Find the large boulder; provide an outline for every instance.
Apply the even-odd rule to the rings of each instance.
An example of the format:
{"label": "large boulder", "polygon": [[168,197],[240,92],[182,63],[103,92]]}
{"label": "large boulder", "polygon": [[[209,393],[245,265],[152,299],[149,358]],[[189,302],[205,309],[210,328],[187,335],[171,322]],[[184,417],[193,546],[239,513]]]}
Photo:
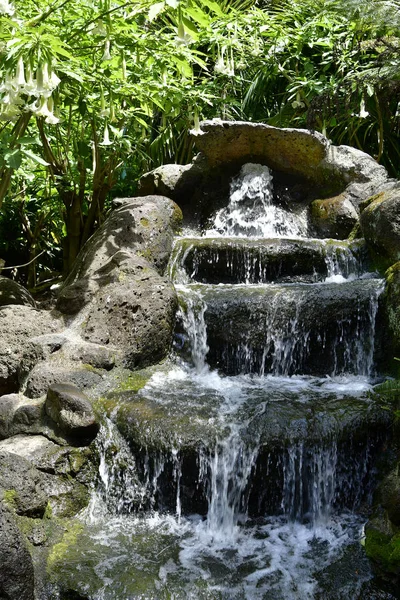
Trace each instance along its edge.
{"label": "large boulder", "polygon": [[348,237],[358,222],[359,218],[356,210],[350,200],[344,193],[336,197],[320,200],[316,200],[311,203],[311,223],[317,237],[321,238],[344,239]]}
{"label": "large boulder", "polygon": [[209,165],[213,166],[230,163],[260,162],[275,170],[304,177],[317,184],[327,186],[334,190],[342,191],[345,186],[354,182],[364,184],[381,184],[387,181],[387,172],[372,157],[356,149],[345,146],[333,147],[328,139],[320,133],[307,130],[278,128],[260,123],[234,122],[214,120],[201,122],[201,131],[194,133],[196,146],[205,156]]}
{"label": "large boulder", "polygon": [[85,339],[96,344],[117,346],[124,352],[124,365],[133,369],[139,366],[147,366],[164,358],[170,348],[172,331],[177,304],[175,292],[170,282],[157,274],[154,270],[148,268],[143,272],[136,274],[132,273],[124,280],[105,286],[97,292],[82,329],[82,334]]}
{"label": "large boulder", "polygon": [[0,306],[3,306],[12,304],[32,306],[35,307],[35,302],[33,298],[26,288],[14,281],[4,276],[0,276]]}
{"label": "large boulder", "polygon": [[181,216],[180,209],[169,198],[157,196],[148,196],[141,198],[118,199],[118,207],[110,215],[103,225],[92,237],[82,250],[72,271],[66,281],[58,297],[57,308],[65,314],[76,314],[95,294],[97,290],[105,285],[125,279],[127,271],[139,271],[152,268],[159,274],[164,273],[172,247],[173,237],[180,224]]}
{"label": "large boulder", "polygon": [[317,235],[345,239],[358,220],[359,204],[388,184],[389,180],[386,171],[370,156],[356,149],[345,146],[333,146],[328,139],[319,133],[300,129],[282,129],[260,123],[232,122],[216,120],[201,122],[201,131],[193,132],[195,144],[200,152],[190,165],[164,165],[144,175],[139,182],[139,194],[166,194],[178,202],[183,209],[185,220],[190,226],[206,227],[211,214],[226,204],[229,194],[229,182],[245,163],[258,163],[268,166],[272,171],[273,177],[274,195],[277,201],[293,207],[303,203],[306,207],[314,200],[331,199],[329,206],[319,206],[329,213],[319,229],[319,220],[314,213],[314,230]]}
{"label": "large boulder", "polygon": [[384,190],[371,198],[361,214],[361,226],[363,234],[368,243],[390,264],[392,264],[400,260],[400,183],[390,189]]}
{"label": "large boulder", "polygon": [[17,392],[22,381],[37,362],[44,357],[39,347],[30,340],[39,334],[56,332],[61,326],[61,322],[48,312],[37,310],[31,306],[13,305],[0,307],[0,337],[2,341],[0,349],[0,395]]}
{"label": "large boulder", "polygon": [[2,450],[0,453],[0,496],[5,503],[19,515],[31,517],[43,517],[47,504],[47,497],[43,489],[44,482],[42,474],[32,465],[30,461],[15,454]]}
{"label": "large boulder", "polygon": [[34,570],[32,560],[23,537],[15,523],[14,518],[11,514],[0,501],[0,598],[7,600],[34,600]]}
{"label": "large boulder", "polygon": [[[119,199],[115,201],[117,207],[103,225],[86,244],[78,258],[75,266],[60,293],[57,304],[58,309],[65,314],[75,314],[85,308],[85,313],[78,333],[84,341],[89,343],[85,349],[89,352],[90,344],[114,349],[113,357],[108,355],[108,364],[105,368],[121,363],[130,368],[151,364],[163,358],[169,352],[177,303],[175,291],[169,280],[163,276],[170,255],[174,235],[181,222],[181,211],[173,201],[165,197],[148,196],[143,198]],[[90,362],[94,367],[93,357],[101,358],[99,352],[93,353]]]}

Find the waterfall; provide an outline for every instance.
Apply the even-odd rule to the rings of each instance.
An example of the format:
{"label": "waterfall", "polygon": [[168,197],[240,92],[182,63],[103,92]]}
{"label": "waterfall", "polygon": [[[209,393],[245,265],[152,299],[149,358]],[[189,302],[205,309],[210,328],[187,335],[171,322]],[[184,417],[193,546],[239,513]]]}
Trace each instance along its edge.
{"label": "waterfall", "polygon": [[291,213],[273,204],[273,197],[272,176],[268,167],[257,164],[249,163],[243,166],[237,177],[231,181],[229,205],[217,212],[212,229],[208,233],[209,235],[238,236],[252,237],[257,236],[265,237],[286,236],[306,236],[306,226],[304,218]]}
{"label": "waterfall", "polygon": [[[330,596],[334,586],[340,597],[358,598],[359,586],[371,576],[359,546],[362,518],[357,511],[370,500],[374,484],[374,465],[388,434],[388,413],[371,401],[377,344],[376,326],[383,281],[370,271],[364,242],[308,239],[304,213],[276,204],[271,171],[263,165],[247,164],[232,180],[228,205],[217,212],[209,230],[203,235],[177,238],[168,269],[180,298],[173,357],[155,371],[141,390],[122,393],[109,419],[105,420],[96,444],[100,460],[99,481],[89,510],[81,517],[87,527],[80,541],[88,546],[81,573],[74,573],[74,589],[92,600],[123,598],[194,600],[310,600]],[[347,548],[356,557],[350,573],[337,577]],[[95,592],[87,592],[95,579]]]}
{"label": "waterfall", "polygon": [[209,349],[207,342],[207,331],[204,317],[207,307],[201,295],[200,291],[191,291],[186,287],[182,286],[179,288],[181,300],[179,315],[181,317],[183,325],[189,339],[189,343],[192,361],[195,367],[196,371],[200,373],[207,369],[206,362],[206,356]]}

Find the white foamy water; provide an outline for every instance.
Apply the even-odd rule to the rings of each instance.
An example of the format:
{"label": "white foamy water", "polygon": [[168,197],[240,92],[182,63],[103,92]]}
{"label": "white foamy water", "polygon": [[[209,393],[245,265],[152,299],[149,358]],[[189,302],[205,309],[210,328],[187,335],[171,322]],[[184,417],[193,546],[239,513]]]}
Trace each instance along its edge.
{"label": "white foamy water", "polygon": [[313,600],[317,592],[321,594],[332,594],[333,590],[323,579],[324,571],[338,561],[346,548],[351,546],[354,563],[354,577],[344,585],[339,579],[336,598],[355,598],[362,583],[370,578],[366,564],[360,558],[359,544],[362,534],[361,520],[346,513],[337,515],[324,524],[315,527],[287,521],[282,518],[261,519],[238,528],[236,536],[230,540],[219,538],[212,534],[207,522],[199,516],[178,518],[153,512],[146,516],[114,516],[103,511],[97,522],[92,519],[89,524],[84,513],[81,517],[83,528],[80,538],[80,569],[73,571],[73,554],[66,550],[64,566],[66,579],[70,570],[77,588],[83,593],[90,579],[91,586],[90,600],[112,600],[130,598],[146,600],[209,600],[263,600],[271,598],[275,600]]}
{"label": "white foamy water", "polygon": [[206,232],[206,236],[217,236],[272,237],[304,237],[307,233],[306,215],[299,216],[273,204],[273,191],[272,176],[268,167],[259,164],[247,163],[242,168],[237,177],[232,180],[230,190],[230,197],[228,206],[218,211],[211,229]]}

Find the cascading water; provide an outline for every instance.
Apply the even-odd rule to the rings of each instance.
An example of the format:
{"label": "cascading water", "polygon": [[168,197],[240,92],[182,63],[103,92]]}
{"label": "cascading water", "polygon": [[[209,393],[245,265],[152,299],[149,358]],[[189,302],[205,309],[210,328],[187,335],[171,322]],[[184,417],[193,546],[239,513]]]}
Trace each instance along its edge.
{"label": "cascading water", "polygon": [[216,215],[213,226],[207,235],[240,236],[260,236],[266,238],[280,236],[305,236],[307,230],[304,216],[295,215],[273,204],[272,177],[269,169],[262,165],[250,163],[243,166],[238,176],[232,180],[230,190],[230,201],[227,207],[220,210]]}
{"label": "cascading water", "polygon": [[[232,182],[230,204],[218,213],[206,237],[177,239],[168,270],[176,284],[180,305],[173,364],[154,374],[137,395],[127,398],[123,414],[139,414],[129,446],[108,422],[99,441],[101,459],[100,484],[90,510],[83,517],[88,525],[80,542],[89,549],[81,560],[81,592],[91,580],[90,600],[127,599],[310,600],[324,597],[362,599],[362,586],[371,576],[359,542],[362,518],[355,513],[372,492],[374,461],[385,440],[388,416],[373,405],[369,393],[374,372],[375,328],[382,282],[367,272],[364,243],[308,239],[305,218],[274,205],[271,174],[265,166],[247,164]],[[347,548],[357,563],[357,574],[334,579]],[[117,422],[122,432],[127,428],[125,416]],[[160,426],[153,424],[151,415],[159,416]],[[94,508],[102,503],[103,512]]]}

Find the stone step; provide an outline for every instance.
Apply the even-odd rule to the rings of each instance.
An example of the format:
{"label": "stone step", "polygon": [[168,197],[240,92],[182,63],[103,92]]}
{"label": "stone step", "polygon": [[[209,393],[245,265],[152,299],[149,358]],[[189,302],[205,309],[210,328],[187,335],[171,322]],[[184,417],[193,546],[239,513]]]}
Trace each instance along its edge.
{"label": "stone step", "polygon": [[[351,381],[340,399],[336,394],[334,381],[331,389],[320,380],[300,378],[297,383],[283,378],[251,379],[221,378],[215,388],[203,378],[184,377],[183,373],[176,378],[166,375],[167,386],[156,382],[145,387],[140,394],[126,392],[110,396],[107,401],[110,415],[135,457],[136,472],[142,484],[135,482],[136,493],[131,493],[132,503],[123,507],[129,512],[150,507],[157,510],[175,512],[178,501],[183,514],[199,513],[205,515],[208,509],[208,494],[216,457],[232,471],[231,477],[242,477],[246,463],[247,472],[242,491],[242,511],[253,517],[282,514],[302,520],[324,514],[324,510],[354,509],[374,487],[371,468],[389,437],[391,416],[365,392],[354,391]],[[118,473],[111,485],[119,485],[126,479]]]}
{"label": "stone step", "polygon": [[294,281],[312,282],[321,281],[333,275],[351,276],[358,277],[368,269],[368,257],[365,243],[361,240],[350,242],[339,242],[334,240],[273,238],[269,239],[235,238],[218,237],[214,238],[205,237],[201,238],[180,238],[176,241],[170,265],[170,274],[174,281],[179,282],[195,281],[203,283],[257,283]]}
{"label": "stone step", "polygon": [[201,351],[198,340],[207,337],[202,346],[209,349],[205,359],[209,366],[229,375],[244,373],[287,375],[299,374],[316,375],[336,375],[342,373],[351,373],[359,375],[370,375],[373,370],[375,326],[382,284],[381,279],[365,279],[338,284],[334,283],[254,286],[242,285],[223,285],[217,286],[193,284],[179,288],[184,326],[182,330],[183,339],[196,364],[195,354]]}

